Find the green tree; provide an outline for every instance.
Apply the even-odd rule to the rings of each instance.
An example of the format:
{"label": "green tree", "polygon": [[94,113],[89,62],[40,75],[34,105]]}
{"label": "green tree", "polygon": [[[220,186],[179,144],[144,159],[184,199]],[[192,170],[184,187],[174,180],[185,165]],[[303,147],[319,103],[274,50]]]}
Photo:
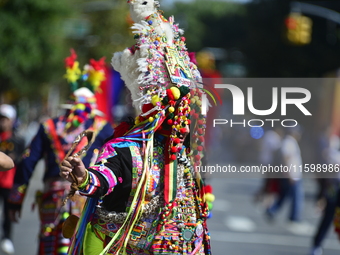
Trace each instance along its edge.
{"label": "green tree", "polygon": [[28,95],[36,98],[44,92],[44,84],[60,76],[66,49],[66,44],[63,27],[63,19],[72,13],[70,7],[70,0],[64,0],[53,1],[47,0],[10,0],[10,1],[0,1],[0,94],[11,89],[16,96]]}
{"label": "green tree", "polygon": [[246,8],[245,5],[211,0],[197,0],[190,3],[177,2],[172,10],[169,10],[169,14],[165,12],[166,17],[174,14],[175,22],[179,22],[179,27],[185,30],[186,43],[190,51],[198,51],[205,47],[217,47],[226,48],[235,46],[236,43],[242,41],[244,33],[244,16],[246,12]]}
{"label": "green tree", "polygon": [[106,63],[110,63],[113,53],[121,50],[134,44],[133,36],[130,29],[131,23],[129,16],[128,4],[124,1],[99,1],[101,0],[85,1],[81,0],[79,3],[78,8],[80,7],[77,19],[86,26],[86,32],[80,36],[77,37],[70,35],[72,39],[72,44],[75,48],[81,60],[81,63],[86,62],[91,58],[98,59],[102,57],[106,57]]}

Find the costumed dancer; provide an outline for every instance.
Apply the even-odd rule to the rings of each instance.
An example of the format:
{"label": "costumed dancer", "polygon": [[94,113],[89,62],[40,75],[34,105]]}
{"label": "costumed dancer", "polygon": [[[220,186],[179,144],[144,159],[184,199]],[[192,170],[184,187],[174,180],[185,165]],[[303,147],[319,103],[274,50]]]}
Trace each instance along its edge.
{"label": "costumed dancer", "polygon": [[[16,120],[17,116],[16,109],[11,105],[6,104],[2,104],[0,107],[0,150],[10,157],[13,161],[16,166],[21,159],[21,156],[25,148],[25,142],[23,138],[16,132],[15,125]],[[3,202],[2,225],[2,235],[0,245],[1,250],[7,254],[14,254],[14,246],[12,240],[12,224],[9,215],[8,203],[7,201],[9,197],[11,189],[13,185],[13,181],[16,169],[14,165],[9,171],[0,172],[0,197]]]}
{"label": "costumed dancer", "polygon": [[[199,173],[194,171],[201,163],[205,129],[205,115],[201,114],[203,88],[198,88],[201,83],[201,77],[196,66],[190,61],[182,32],[171,18],[167,21],[157,9],[158,1],[130,0],[131,15],[135,23],[133,27],[135,35],[136,43],[133,47],[115,54],[112,60],[113,68],[119,72],[131,92],[135,107],[140,113],[133,123],[124,122],[116,128],[114,136],[101,148],[97,161],[94,166],[86,168],[79,158],[72,156],[67,158],[62,162],[60,175],[74,184],[78,182],[79,194],[89,197],[72,239],[72,243],[69,254],[97,255],[102,254],[210,254],[210,239],[206,222],[208,210],[204,197],[203,183]],[[191,129],[189,138],[189,125]]]}
{"label": "costumed dancer", "polygon": [[[63,237],[61,231],[62,224],[69,214],[80,214],[85,201],[83,197],[79,196],[75,201],[69,201],[66,206],[62,206],[63,199],[67,194],[70,189],[69,183],[59,177],[59,165],[73,144],[74,139],[85,130],[91,130],[95,136],[95,140],[85,156],[82,159],[85,165],[89,166],[97,156],[96,152],[104,144],[104,140],[113,133],[113,128],[96,108],[96,101],[94,93],[105,78],[104,67],[104,59],[97,61],[91,59],[89,64],[85,66],[83,71],[80,70],[76,53],[71,49],[72,55],[65,59],[66,69],[66,73],[65,77],[70,84],[73,92],[71,96],[71,104],[62,105],[62,108],[66,108],[66,113],[58,117],[49,119],[42,123],[39,128],[29,147],[25,151],[23,158],[19,165],[15,176],[14,185],[9,199],[11,211],[11,216],[13,221],[18,222],[28,185],[38,162],[43,158],[45,162],[43,178],[44,187],[42,191],[37,191],[36,196],[36,203],[38,207],[40,219],[39,247],[38,254],[51,255],[56,255],[67,254],[69,244],[69,240]],[[78,151],[85,145],[81,143],[74,149]]]}

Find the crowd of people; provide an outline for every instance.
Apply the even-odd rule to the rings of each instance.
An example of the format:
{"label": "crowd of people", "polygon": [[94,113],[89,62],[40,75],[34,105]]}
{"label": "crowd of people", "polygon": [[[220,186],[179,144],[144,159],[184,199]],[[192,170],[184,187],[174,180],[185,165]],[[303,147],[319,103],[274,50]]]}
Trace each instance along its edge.
{"label": "crowd of people", "polygon": [[[290,171],[286,173],[280,172],[267,174],[264,179],[263,185],[255,196],[256,201],[261,201],[266,209],[264,214],[270,222],[274,220],[278,212],[286,201],[290,200],[290,209],[288,217],[289,222],[298,224],[302,222],[305,194],[303,186],[303,175],[302,171]],[[316,183],[317,189],[315,193],[315,205],[321,213],[319,221],[311,243],[311,249],[309,255],[323,255],[323,244],[330,229],[335,229],[336,233],[339,233],[339,216],[336,209],[339,205],[340,191],[340,174],[337,172],[328,173],[316,171],[314,175],[308,177],[313,177]],[[261,142],[259,157],[262,164],[276,166],[284,165],[288,166],[292,165],[299,166],[303,163],[299,141],[301,137],[302,133],[301,127],[297,126],[286,130],[280,127],[273,128],[266,131],[263,136]],[[316,140],[315,148],[316,150],[315,162],[320,165],[339,164],[340,156],[340,150],[339,137],[330,132],[330,128],[324,128]]]}

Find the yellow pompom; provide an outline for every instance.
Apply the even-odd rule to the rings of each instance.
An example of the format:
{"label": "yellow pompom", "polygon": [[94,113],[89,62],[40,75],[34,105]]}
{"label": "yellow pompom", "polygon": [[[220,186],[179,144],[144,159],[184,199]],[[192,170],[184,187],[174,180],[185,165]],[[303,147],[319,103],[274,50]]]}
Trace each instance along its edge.
{"label": "yellow pompom", "polygon": [[175,111],[174,107],[170,106],[172,107],[169,107],[169,112],[171,113]]}
{"label": "yellow pompom", "polygon": [[153,122],[154,120],[154,118],[153,117],[149,117],[148,121],[149,119],[149,122]]}
{"label": "yellow pompom", "polygon": [[136,125],[140,123],[140,121],[138,117],[136,117],[135,122]]}
{"label": "yellow pompom", "polygon": [[205,196],[205,200],[208,202],[214,202],[215,200],[215,195],[214,195],[210,193],[206,193]]}
{"label": "yellow pompom", "polygon": [[197,99],[193,98],[191,100],[191,104],[195,104],[196,100]]}
{"label": "yellow pompom", "polygon": [[198,101],[196,102],[199,107],[201,105],[201,101],[200,100],[196,100]]}
{"label": "yellow pompom", "polygon": [[152,96],[151,102],[155,107],[157,103],[160,102],[160,99],[158,95],[154,95],[155,96]]}
{"label": "yellow pompom", "polygon": [[175,100],[179,99],[180,97],[180,90],[176,87],[171,87],[170,90],[171,90]]}
{"label": "yellow pompom", "polygon": [[84,104],[77,104],[76,108],[81,110],[85,110],[85,108],[86,108]]}

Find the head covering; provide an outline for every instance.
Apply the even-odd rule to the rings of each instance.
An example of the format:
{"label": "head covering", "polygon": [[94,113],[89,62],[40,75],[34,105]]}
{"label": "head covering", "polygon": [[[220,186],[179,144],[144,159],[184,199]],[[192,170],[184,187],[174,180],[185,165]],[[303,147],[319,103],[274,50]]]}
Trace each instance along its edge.
{"label": "head covering", "polygon": [[[147,164],[153,164],[148,158],[152,153],[152,145],[156,133],[164,136],[165,151],[164,196],[165,203],[171,203],[176,196],[177,162],[178,152],[182,150],[181,133],[186,132],[186,126],[190,125],[190,132],[191,146],[185,150],[195,168],[200,165],[203,154],[204,137],[206,124],[205,116],[202,112],[202,99],[207,91],[203,88],[202,79],[197,67],[191,60],[185,44],[185,37],[182,36],[183,32],[174,22],[174,18],[165,19],[159,11],[154,1],[148,1],[145,8],[145,1],[139,0],[129,1],[130,7],[130,13],[136,23],[132,27],[136,44],[132,47],[122,52],[115,53],[112,59],[112,65],[120,74],[131,94],[134,107],[142,112],[135,118],[135,125],[125,132],[124,139],[143,141],[144,149],[144,159]],[[154,6],[151,13],[150,6]]]}
{"label": "head covering", "polygon": [[7,118],[11,120],[11,121],[15,121],[17,113],[16,112],[15,108],[12,106],[7,104],[3,104],[1,105],[0,106],[0,116],[2,116]]}
{"label": "head covering", "polygon": [[197,67],[191,60],[185,44],[185,38],[181,35],[185,32],[174,23],[174,18],[165,19],[158,9],[159,5],[158,1],[128,0],[130,7],[130,15],[136,23],[132,27],[136,44],[122,53],[115,53],[112,62],[114,69],[119,71],[127,87],[131,93],[133,104],[137,111],[142,112],[135,118],[135,127],[125,135],[134,139],[139,135],[151,135],[156,131],[167,136],[167,149],[170,161],[175,161],[180,142],[179,134],[184,131],[186,125],[191,124],[191,135],[193,147],[189,154],[195,158],[192,162],[198,166],[203,155],[202,144],[204,140],[203,136],[205,132],[205,116],[201,113],[202,99],[205,93],[202,84],[202,79]]}
{"label": "head covering", "polygon": [[66,109],[70,109],[66,122],[67,122],[66,129],[70,128],[72,126],[77,127],[86,121],[87,119],[92,118],[96,115],[103,115],[103,113],[97,110],[96,98],[94,93],[98,91],[100,86],[101,82],[105,80],[105,59],[104,57],[97,61],[93,59],[90,60],[90,63],[84,66],[83,71],[80,70],[79,66],[79,62],[75,60],[77,60],[77,56],[75,51],[71,48],[71,55],[65,59],[66,73],[64,76],[67,80],[70,86],[72,93],[70,97],[71,103],[69,104],[62,104],[61,107]]}

